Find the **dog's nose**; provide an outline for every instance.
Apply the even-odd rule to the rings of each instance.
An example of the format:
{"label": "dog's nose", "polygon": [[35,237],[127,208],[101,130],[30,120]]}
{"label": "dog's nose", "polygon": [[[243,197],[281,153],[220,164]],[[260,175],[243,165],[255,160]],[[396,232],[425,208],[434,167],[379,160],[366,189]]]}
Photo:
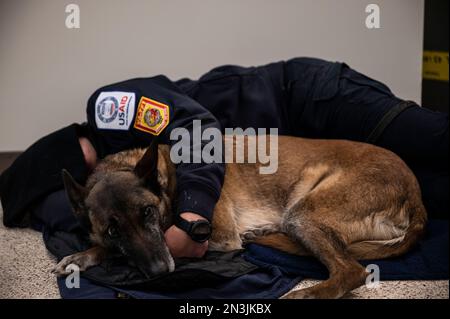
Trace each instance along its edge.
{"label": "dog's nose", "polygon": [[140,271],[144,274],[146,278],[150,279],[150,278],[164,273],[171,272],[174,270],[174,265],[170,264],[171,263],[166,263],[162,261],[154,261],[147,266],[142,266],[138,267]]}
{"label": "dog's nose", "polygon": [[152,273],[157,274],[165,273],[167,272],[171,272],[169,264],[163,261],[160,261],[152,263],[151,268]]}

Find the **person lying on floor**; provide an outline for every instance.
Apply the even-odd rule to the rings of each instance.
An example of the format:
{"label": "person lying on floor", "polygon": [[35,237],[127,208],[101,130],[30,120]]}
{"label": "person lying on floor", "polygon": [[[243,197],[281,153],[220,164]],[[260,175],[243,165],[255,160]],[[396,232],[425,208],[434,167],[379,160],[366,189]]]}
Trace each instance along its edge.
{"label": "person lying on floor", "polygon": [[[73,215],[61,215],[57,208],[66,197],[51,195],[63,188],[61,169],[66,168],[78,182],[83,183],[98,161],[108,155],[132,148],[148,146],[155,138],[160,143],[173,145],[170,135],[175,128],[183,127],[192,133],[193,120],[201,120],[202,131],[212,127],[222,130],[226,128],[277,128],[280,135],[327,139],[344,139],[369,143],[389,149],[401,157],[412,169],[420,184],[426,208],[430,217],[448,218],[448,115],[431,111],[395,96],[387,86],[352,69],[345,64],[310,58],[296,58],[257,67],[223,66],[213,69],[197,80],[183,79],[173,82],[163,75],[128,80],[98,88],[87,102],[87,122],[63,128],[39,140],[18,157],[14,163],[0,176],[0,196],[4,211],[4,225],[10,227],[38,225],[40,229],[72,231],[76,222]],[[210,223],[215,205],[220,195],[224,174],[223,163],[179,163],[176,168],[178,194],[175,213],[188,222],[200,220]],[[208,241],[197,242],[179,225],[173,225],[165,232],[165,239],[173,257],[203,257],[208,247]],[[46,199],[46,211],[36,209]],[[203,148],[204,144],[190,146]]]}

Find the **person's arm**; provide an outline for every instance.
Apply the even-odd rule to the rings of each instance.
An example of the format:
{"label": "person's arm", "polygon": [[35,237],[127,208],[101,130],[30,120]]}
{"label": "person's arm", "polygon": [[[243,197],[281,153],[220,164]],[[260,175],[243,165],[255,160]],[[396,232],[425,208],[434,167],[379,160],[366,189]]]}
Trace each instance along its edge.
{"label": "person's arm", "polygon": [[[225,168],[223,162],[217,163],[205,164],[202,159],[202,163],[181,163],[177,164],[177,188],[176,213],[184,219],[188,221],[193,221],[205,219],[211,222],[213,214],[214,206],[219,198],[222,185]],[[216,118],[207,110],[202,106],[193,100],[183,98],[179,105],[175,110],[175,115],[172,122],[162,136],[166,143],[173,145],[179,142],[176,140],[170,140],[170,134],[173,130],[181,127],[187,129],[191,138],[190,151],[192,154],[196,148],[202,151],[206,141],[193,139],[193,120],[201,120],[201,134],[208,128],[215,128],[218,132],[222,131],[220,125]],[[192,241],[190,237],[182,230],[174,225],[166,233],[166,241],[171,251],[172,255],[180,257],[202,257],[208,248],[208,243],[199,243]],[[160,82],[168,80],[163,78],[159,78]],[[222,149],[216,150],[222,152]]]}
{"label": "person's arm", "polygon": [[[179,90],[170,80],[162,76],[150,78],[129,80],[101,88],[92,95],[88,103],[88,122],[94,137],[94,145],[100,158],[110,154],[135,147],[142,147],[148,145],[154,138],[158,138],[159,142],[173,146],[178,141],[170,139],[170,133],[177,128],[185,128],[193,137],[193,120],[202,120],[202,131],[208,128],[215,128],[220,132],[220,124],[209,111]],[[202,161],[201,163],[182,163],[176,164],[177,185],[177,194],[175,204],[175,213],[190,221],[202,219],[212,220],[212,216],[215,205],[220,195],[224,174],[224,163],[213,163],[207,164]],[[201,257],[206,251],[208,243],[199,243],[192,241],[190,237],[176,226],[172,226],[166,233],[166,241],[174,257]],[[190,146],[191,154],[198,145],[202,151],[205,142],[195,141]]]}
{"label": "person's arm", "polygon": [[[211,221],[214,207],[220,195],[224,174],[224,167],[223,160],[218,163],[204,163],[202,158],[200,163],[180,163],[176,164],[177,187],[176,214],[181,214],[185,212],[195,213]],[[185,129],[189,134],[191,142],[189,146],[191,160],[196,149],[202,151],[208,140],[199,140],[194,138],[193,125],[194,121],[201,121],[201,136],[206,129],[215,128],[220,134],[221,130],[220,124],[216,118],[205,108],[195,101],[183,94],[177,93],[179,96],[173,117],[167,128],[160,136],[161,142],[172,146],[179,143],[179,135],[177,139],[171,140],[170,136],[173,131],[179,128]],[[158,80],[167,85],[171,85],[166,78],[158,77]],[[174,96],[177,88],[174,85],[171,89]],[[216,149],[216,151],[222,152],[222,149]],[[222,154],[218,155],[222,160]]]}

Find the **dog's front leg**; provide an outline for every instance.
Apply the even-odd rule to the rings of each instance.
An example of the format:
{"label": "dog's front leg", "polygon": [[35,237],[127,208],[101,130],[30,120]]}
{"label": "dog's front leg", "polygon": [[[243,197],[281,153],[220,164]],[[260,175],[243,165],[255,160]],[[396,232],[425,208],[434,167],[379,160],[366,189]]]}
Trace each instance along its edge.
{"label": "dog's front leg", "polygon": [[66,269],[70,264],[74,264],[79,267],[79,271],[84,271],[90,267],[95,266],[101,263],[104,259],[106,255],[105,249],[99,246],[95,246],[85,251],[64,257],[55,267],[51,272],[59,276],[71,274],[70,270]]}

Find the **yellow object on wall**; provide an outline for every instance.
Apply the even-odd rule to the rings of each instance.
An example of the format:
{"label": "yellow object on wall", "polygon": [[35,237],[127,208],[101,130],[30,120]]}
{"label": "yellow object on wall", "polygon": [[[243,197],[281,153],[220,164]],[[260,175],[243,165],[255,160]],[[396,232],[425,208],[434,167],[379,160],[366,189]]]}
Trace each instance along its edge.
{"label": "yellow object on wall", "polygon": [[423,58],[423,79],[443,81],[449,81],[449,52],[437,51],[424,51]]}

